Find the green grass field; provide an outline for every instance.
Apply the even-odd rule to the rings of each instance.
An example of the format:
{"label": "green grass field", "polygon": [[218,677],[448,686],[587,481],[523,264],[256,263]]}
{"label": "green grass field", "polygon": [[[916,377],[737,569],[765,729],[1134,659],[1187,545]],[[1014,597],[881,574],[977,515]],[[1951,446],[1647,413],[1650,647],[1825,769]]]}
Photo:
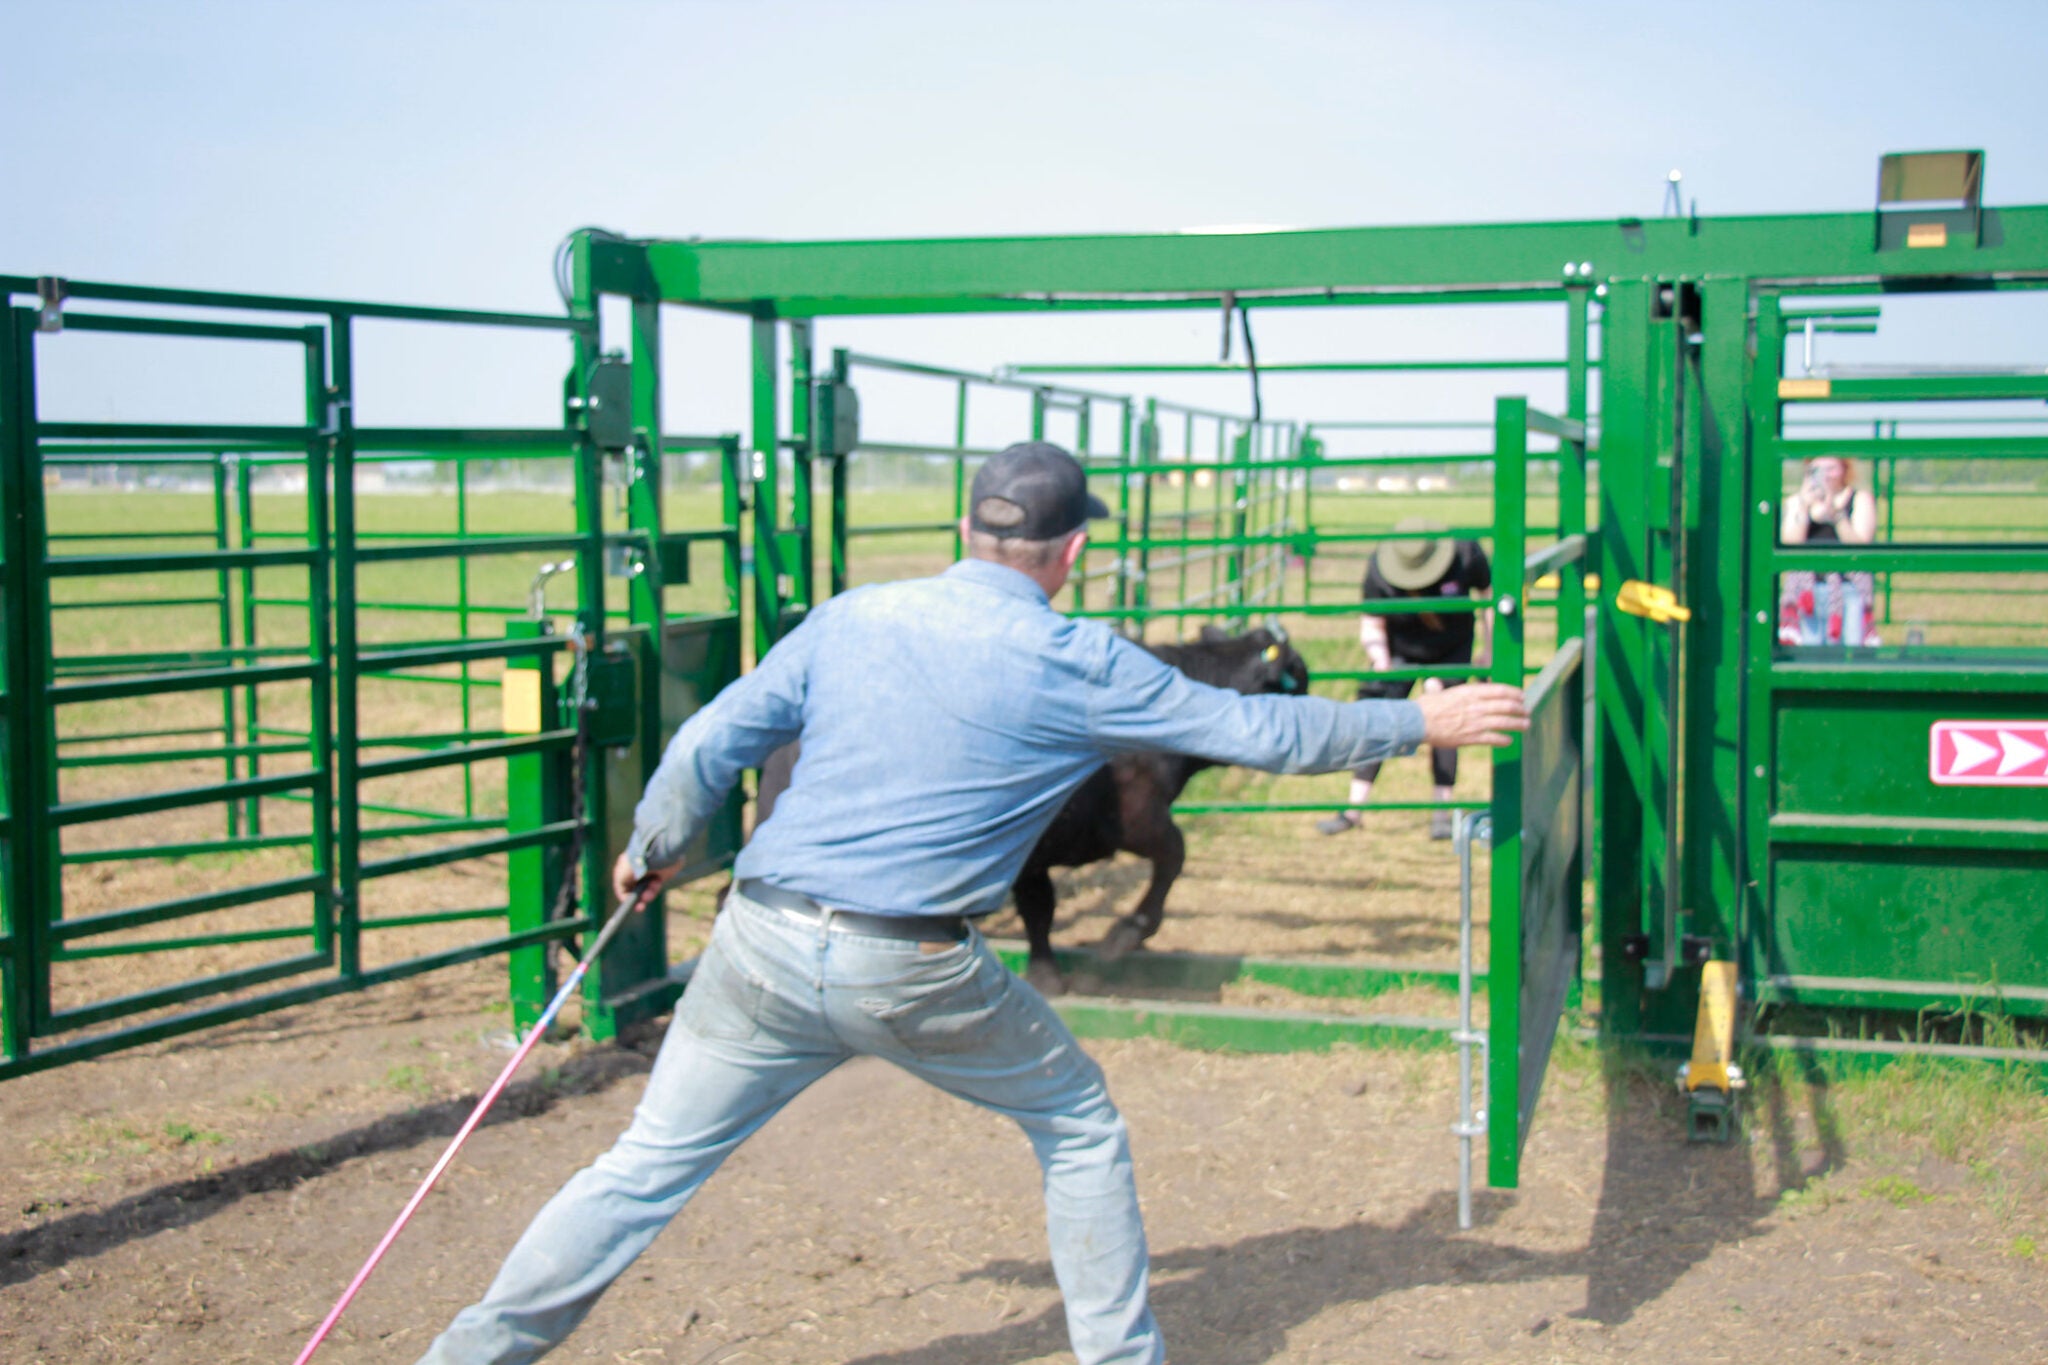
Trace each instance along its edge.
{"label": "green grass field", "polygon": [[[296,653],[308,640],[307,575],[301,568],[269,568],[248,574],[192,571],[55,580],[55,649],[67,670],[135,670],[119,656],[186,652],[194,662],[224,648]],[[357,575],[363,645],[502,636],[507,618],[522,614],[539,554],[519,553],[364,566]],[[2048,645],[2048,576],[1899,575],[1879,585],[1879,632],[1898,644],[1913,630],[1930,646]],[[67,554],[206,549],[215,538],[213,498],[193,491],[57,491],[48,499],[50,528]],[[360,530],[368,542],[474,534],[567,534],[574,529],[574,506],[566,492],[475,492],[459,506],[451,492],[364,492],[357,499]],[[443,681],[365,680],[362,727],[372,736],[495,728],[495,666],[431,671]],[[2048,527],[2048,496],[2015,489],[1903,495],[1885,514],[1905,539],[2015,539]],[[1370,534],[1416,516],[1457,528],[1487,525],[1492,500],[1484,491],[1405,495],[1318,492],[1312,498],[1318,530]],[[60,717],[65,736],[220,725],[224,704],[218,694],[190,693],[65,708]],[[855,585],[938,571],[953,558],[953,537],[944,531],[854,536],[849,547],[849,579]],[[857,482],[848,503],[853,528],[946,522],[954,509],[948,483],[870,489]],[[1354,600],[1369,544],[1332,546],[1309,563],[1285,556],[1283,601],[1340,604]],[[1224,589],[1223,555],[1155,546],[1146,585],[1152,606],[1211,600]],[[1354,617],[1283,612],[1279,616],[1316,675],[1361,668]],[[1155,538],[1214,536],[1221,490],[1157,480],[1152,490]],[[1338,780],[1206,774],[1197,798],[1337,800]],[[721,611],[729,601],[722,554],[714,544],[694,548],[692,583],[669,590],[671,612]],[[261,493],[253,497],[251,525],[259,545],[282,546],[303,540],[304,495]],[[1086,562],[1082,603],[1093,610],[1116,605],[1117,527],[1102,524]],[[670,494],[663,512],[671,529],[719,525],[718,492],[701,483]],[[266,725],[304,732],[308,694],[300,683],[261,688],[257,702]],[[451,774],[416,781],[479,812],[502,808],[499,784],[473,778],[455,793]],[[1530,666],[1545,660],[1556,641],[1554,614],[1537,606],[1527,621]],[[1152,619],[1146,638],[1159,641],[1193,634],[1201,617]],[[550,582],[550,610],[567,611],[576,593],[573,572]],[[1536,495],[1529,503],[1532,526],[1554,525],[1555,499]],[[1269,566],[1252,581],[1273,588],[1279,551],[1253,549]],[[1278,506],[1253,512],[1252,531],[1278,529]],[[111,756],[138,746],[115,742],[69,750]],[[1351,683],[1329,679],[1315,690],[1348,697]],[[626,584],[611,580],[608,600],[623,607]],[[1304,498],[1298,489],[1286,501],[1298,526]],[[162,538],[95,539],[162,531]],[[96,791],[110,775],[89,768]],[[1115,481],[1097,481],[1114,501]],[[183,605],[122,605],[147,600]]]}

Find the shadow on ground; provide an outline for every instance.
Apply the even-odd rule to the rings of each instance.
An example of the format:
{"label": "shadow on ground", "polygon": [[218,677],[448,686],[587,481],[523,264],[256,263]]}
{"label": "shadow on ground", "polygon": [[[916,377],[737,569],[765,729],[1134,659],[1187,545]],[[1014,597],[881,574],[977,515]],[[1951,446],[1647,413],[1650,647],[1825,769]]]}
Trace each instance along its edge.
{"label": "shadow on ground", "polygon": [[[1635,1060],[1611,1055],[1605,1063],[1608,1106],[1607,1160],[1591,1237],[1585,1247],[1557,1253],[1532,1252],[1485,1236],[1514,1196],[1481,1191],[1475,1201],[1475,1231],[1456,1231],[1454,1194],[1434,1195],[1397,1223],[1287,1229],[1207,1246],[1184,1248],[1155,1257],[1153,1305],[1181,1365],[1255,1365],[1285,1351],[1290,1333],[1334,1307],[1433,1285],[1581,1277],[1587,1281],[1586,1305],[1573,1316],[1612,1327],[1626,1322],[1719,1248],[1755,1235],[1783,1191],[1799,1189],[1840,1166],[1846,1155],[1818,1072],[1807,1078],[1822,1149],[1818,1163],[1801,1164],[1787,1095],[1769,1081],[1759,1083],[1757,1127],[1770,1145],[1778,1188],[1759,1192],[1746,1149],[1684,1144],[1681,1108],[1661,1077]],[[1033,1359],[1065,1347],[1064,1315],[1055,1307],[988,1332],[952,1335],[912,1349],[859,1356],[849,1365],[952,1365],[964,1359],[996,1365]],[[1046,1261],[999,1260],[960,1276],[955,1283],[986,1282],[1046,1288],[1053,1280]]]}
{"label": "shadow on ground", "polygon": [[[105,1207],[62,1217],[0,1238],[0,1286],[20,1283],[139,1238],[203,1221],[228,1210],[243,1198],[287,1189],[334,1172],[362,1158],[454,1135],[481,1095],[469,1094],[390,1114],[309,1146],[276,1152],[205,1175],[152,1188]],[[609,1046],[579,1053],[548,1073],[511,1085],[485,1122],[485,1126],[516,1122],[547,1112],[566,1097],[603,1091],[624,1078],[646,1074],[658,1032],[644,1025],[629,1035],[624,1046]],[[644,1042],[649,1050],[645,1054],[633,1045]]]}

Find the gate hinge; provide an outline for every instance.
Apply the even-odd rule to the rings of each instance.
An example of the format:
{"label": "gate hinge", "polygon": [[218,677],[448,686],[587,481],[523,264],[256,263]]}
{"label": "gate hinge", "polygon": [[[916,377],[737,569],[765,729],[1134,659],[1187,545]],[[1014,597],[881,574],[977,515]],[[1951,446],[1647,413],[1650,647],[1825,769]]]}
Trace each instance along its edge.
{"label": "gate hinge", "polygon": [[60,333],[63,329],[62,303],[68,295],[68,284],[62,277],[47,276],[38,278],[36,287],[39,303],[37,322],[37,332],[49,334]]}

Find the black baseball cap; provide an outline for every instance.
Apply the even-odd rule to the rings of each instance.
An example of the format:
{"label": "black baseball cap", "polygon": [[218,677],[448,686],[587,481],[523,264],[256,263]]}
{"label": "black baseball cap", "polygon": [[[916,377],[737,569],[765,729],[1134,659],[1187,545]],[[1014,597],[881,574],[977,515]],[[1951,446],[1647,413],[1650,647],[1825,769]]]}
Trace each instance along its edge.
{"label": "black baseball cap", "polygon": [[1002,539],[1053,540],[1083,526],[1087,520],[1111,516],[1106,503],[1089,492],[1081,464],[1065,449],[1046,441],[1015,443],[987,460],[974,477],[970,497],[970,524],[973,529]]}

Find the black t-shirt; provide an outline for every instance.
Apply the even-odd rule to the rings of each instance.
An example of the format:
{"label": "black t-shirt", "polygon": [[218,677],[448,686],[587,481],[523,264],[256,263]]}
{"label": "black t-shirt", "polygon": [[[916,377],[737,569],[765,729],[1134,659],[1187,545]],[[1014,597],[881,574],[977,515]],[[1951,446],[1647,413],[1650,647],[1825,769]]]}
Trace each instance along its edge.
{"label": "black t-shirt", "polygon": [[[1475,613],[1467,611],[1448,613],[1413,612],[1383,616],[1391,652],[1396,658],[1417,664],[1463,663],[1472,659],[1475,630]],[[1407,598],[1469,598],[1474,592],[1485,594],[1491,590],[1490,564],[1477,542],[1458,540],[1452,562],[1443,576],[1430,586],[1416,591],[1399,590],[1382,578],[1375,561],[1370,563],[1362,586],[1365,601]]]}

